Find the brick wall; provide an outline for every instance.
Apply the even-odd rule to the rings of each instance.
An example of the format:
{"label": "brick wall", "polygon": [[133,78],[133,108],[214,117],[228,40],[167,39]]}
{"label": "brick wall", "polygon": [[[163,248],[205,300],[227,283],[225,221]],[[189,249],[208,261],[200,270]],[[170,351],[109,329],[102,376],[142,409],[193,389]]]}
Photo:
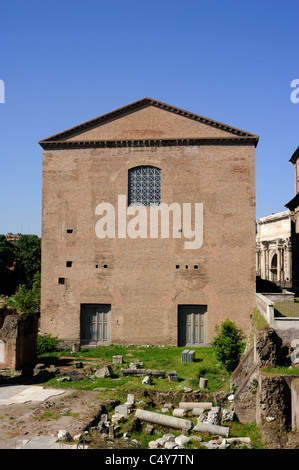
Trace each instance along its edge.
{"label": "brick wall", "polygon": [[[213,339],[215,324],[229,318],[247,333],[255,301],[255,222],[254,145],[232,142],[231,144],[189,145],[107,148],[79,148],[44,150],[43,165],[42,291],[41,330],[63,338],[75,339],[80,337],[80,304],[111,304],[111,343],[160,344],[178,345],[178,305],[190,304],[207,305],[206,339],[209,343]],[[117,208],[117,197],[128,193],[128,169],[140,165],[153,165],[162,170],[162,203],[203,203],[203,245],[199,250],[184,249],[184,239],[129,239],[100,239],[96,237],[95,226],[99,216],[95,216],[95,207],[102,202],[110,202]],[[185,136],[191,121],[190,137],[196,134],[195,123],[189,119],[171,115],[165,122],[165,111],[161,111],[160,122],[157,113],[150,109],[143,116],[139,113],[135,137],[153,138],[177,135],[181,138]],[[120,120],[86,132],[80,140],[91,138],[132,138],[132,121],[137,122],[134,114]],[[198,123],[197,135],[209,134],[209,138],[222,132]],[[66,279],[65,284],[59,285],[57,280],[62,277]],[[72,261],[72,267],[66,267],[66,261]],[[67,233],[67,229],[72,229],[74,233]]]}

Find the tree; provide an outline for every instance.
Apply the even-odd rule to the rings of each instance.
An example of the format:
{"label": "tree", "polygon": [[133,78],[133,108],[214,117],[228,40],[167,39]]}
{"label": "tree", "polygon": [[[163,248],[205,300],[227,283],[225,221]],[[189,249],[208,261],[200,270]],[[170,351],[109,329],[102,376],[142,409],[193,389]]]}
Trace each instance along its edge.
{"label": "tree", "polygon": [[238,329],[235,324],[228,319],[221,323],[220,327],[216,325],[215,329],[218,334],[213,340],[212,345],[215,349],[216,358],[222,363],[228,372],[232,372],[237,366],[240,360],[243,348],[243,342],[244,334],[241,329]]}
{"label": "tree", "polygon": [[16,253],[17,263],[18,279],[20,284],[25,284],[28,289],[32,288],[34,277],[37,272],[40,272],[41,266],[41,239],[36,235],[21,235],[16,245]]}
{"label": "tree", "polygon": [[15,283],[14,274],[15,250],[15,246],[7,240],[5,235],[0,235],[0,294],[10,294],[14,291]]}
{"label": "tree", "polygon": [[7,306],[8,305],[14,308],[21,313],[34,313],[39,310],[40,302],[40,282],[41,276],[39,272],[34,275],[33,285],[32,283],[32,289],[28,289],[25,285],[20,285],[18,291],[15,295],[11,296],[7,302]]}

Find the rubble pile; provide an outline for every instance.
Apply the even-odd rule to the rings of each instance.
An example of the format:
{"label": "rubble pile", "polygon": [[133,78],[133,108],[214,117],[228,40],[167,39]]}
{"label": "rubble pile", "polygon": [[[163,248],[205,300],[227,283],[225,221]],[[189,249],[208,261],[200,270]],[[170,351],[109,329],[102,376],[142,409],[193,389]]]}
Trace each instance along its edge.
{"label": "rubble pile", "polygon": [[[146,434],[152,434],[155,430],[155,426],[164,426],[181,432],[178,436],[170,432],[155,440],[150,441],[148,445],[150,449],[162,448],[169,449],[183,449],[191,446],[195,444],[195,447],[204,447],[208,449],[224,449],[229,448],[232,444],[236,446],[240,445],[252,448],[250,438],[229,438],[229,426],[222,424],[227,424],[235,419],[235,415],[232,409],[212,405],[212,403],[202,402],[195,402],[179,403],[178,408],[171,403],[163,403],[160,412],[145,411],[142,407],[138,406],[140,402],[135,403],[134,395],[128,393],[126,403],[115,406],[110,421],[107,414],[102,414],[99,422],[95,429],[99,433],[101,438],[113,438],[121,432],[121,425],[128,417],[134,413],[133,420],[138,420],[142,423],[147,423],[143,428]],[[131,433],[123,433],[123,439],[129,439]],[[207,438],[213,438],[208,441]]]}

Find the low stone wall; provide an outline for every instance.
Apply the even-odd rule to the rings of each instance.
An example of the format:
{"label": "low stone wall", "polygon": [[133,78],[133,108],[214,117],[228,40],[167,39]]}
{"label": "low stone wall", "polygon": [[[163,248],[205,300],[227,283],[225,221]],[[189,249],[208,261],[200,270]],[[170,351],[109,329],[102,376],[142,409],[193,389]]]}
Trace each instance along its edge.
{"label": "low stone wall", "polygon": [[231,375],[230,380],[230,386],[232,389],[240,387],[241,383],[245,380],[250,372],[250,371],[254,365],[254,346],[251,346],[251,347],[246,354],[242,359],[238,366]]}
{"label": "low stone wall", "polygon": [[293,302],[294,300],[295,295],[293,292],[287,291],[282,292],[284,293],[263,293],[262,295],[264,296],[273,302]]}
{"label": "low stone wall", "polygon": [[299,318],[285,317],[279,317],[274,319],[273,327],[277,332],[281,339],[284,343],[289,344],[294,340],[299,338]]}
{"label": "low stone wall", "polygon": [[273,327],[274,323],[274,303],[265,296],[263,294],[257,293],[256,294],[256,304],[261,314],[262,314],[269,325],[269,326]]}
{"label": "low stone wall", "polygon": [[248,423],[252,422],[256,420],[256,395],[259,373],[259,368],[257,364],[253,366],[237,390],[234,397],[234,410],[236,415],[238,419],[241,423]]}
{"label": "low stone wall", "polygon": [[277,333],[280,337],[283,343],[290,343],[295,339],[299,339],[299,318],[287,317],[275,317],[274,301],[269,298],[271,296],[280,296],[285,294],[264,294],[256,293],[256,304],[260,312],[264,317],[267,322],[271,328],[274,328]]}

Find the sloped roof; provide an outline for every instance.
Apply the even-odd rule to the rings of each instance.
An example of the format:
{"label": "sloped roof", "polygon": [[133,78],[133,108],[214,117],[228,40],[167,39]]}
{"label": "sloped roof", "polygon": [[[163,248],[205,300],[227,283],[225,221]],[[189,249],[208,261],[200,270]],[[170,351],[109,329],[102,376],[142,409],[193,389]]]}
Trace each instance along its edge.
{"label": "sloped roof", "polygon": [[294,211],[299,205],[299,193],[297,193],[294,198],[293,198],[286,204],[285,205],[289,210]]}
{"label": "sloped roof", "polygon": [[[242,142],[257,145],[259,137],[256,135],[205,117],[147,97],[125,106],[56,134],[44,139],[39,142],[43,148],[57,148],[89,146],[93,147],[139,145],[157,145],[157,143],[163,145],[173,145],[178,144],[188,145],[222,142],[220,143]],[[149,107],[153,107],[173,114],[203,125],[214,128],[214,135],[210,135],[203,138],[196,136],[188,135],[183,138],[176,135],[168,135],[161,138],[132,138],[106,138],[108,137],[97,139],[92,132],[93,129],[97,129],[138,112],[139,112]],[[194,129],[194,125],[190,123],[190,128]],[[134,135],[134,128],[132,128],[132,135]]]}
{"label": "sloped roof", "polygon": [[297,160],[299,156],[299,147],[297,147],[297,148],[293,154],[290,160],[289,161],[293,163],[295,163]]}

